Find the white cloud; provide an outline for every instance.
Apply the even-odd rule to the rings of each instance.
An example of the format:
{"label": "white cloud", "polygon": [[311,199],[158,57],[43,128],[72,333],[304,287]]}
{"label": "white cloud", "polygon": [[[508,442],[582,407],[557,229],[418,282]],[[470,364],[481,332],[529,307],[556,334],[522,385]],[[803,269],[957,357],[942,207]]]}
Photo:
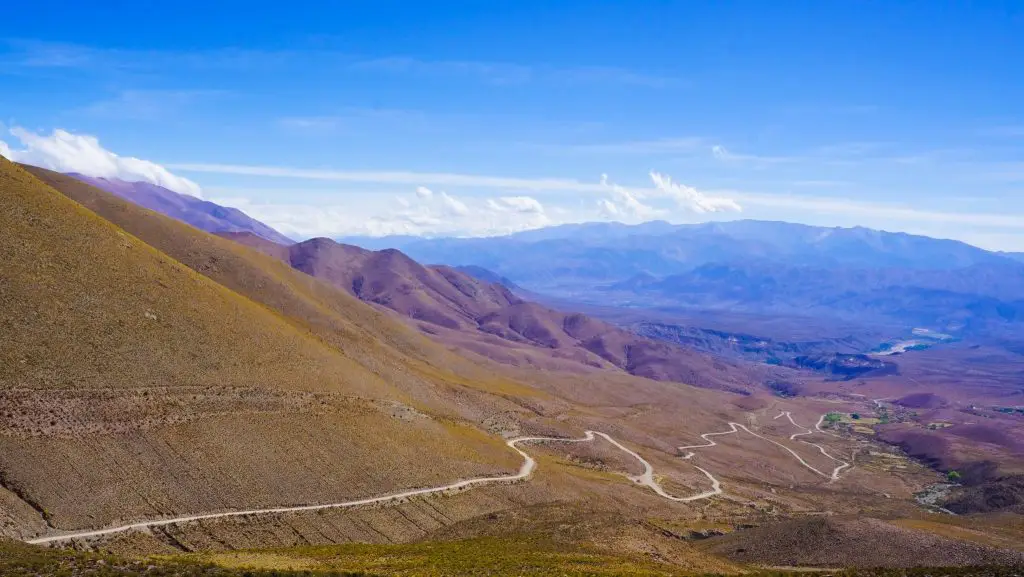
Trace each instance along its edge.
{"label": "white cloud", "polygon": [[[279,202],[274,198],[295,198],[293,194],[274,194],[259,202],[235,195],[252,193],[251,189],[211,188],[212,200],[217,203],[238,208],[255,218],[294,238],[321,236],[335,237],[353,235],[383,236],[393,234],[431,236],[490,236],[515,232],[554,224],[541,203],[530,197],[468,198],[457,197],[442,191],[432,191],[428,197],[417,190],[396,196],[384,197],[378,192],[350,192],[344,202],[333,201],[300,203]],[[598,215],[581,215],[576,212],[570,216],[592,220]]]}
{"label": "white cloud", "polygon": [[233,165],[198,163],[179,163],[166,165],[171,169],[194,172],[334,181],[366,183],[420,185],[424,183],[442,186],[513,189],[543,191],[605,192],[605,188],[599,183],[588,183],[570,179],[542,178],[525,178],[447,173],[433,173],[402,171],[373,171],[323,170],[273,166]]}
{"label": "white cloud", "polygon": [[797,156],[773,156],[749,154],[739,154],[731,151],[723,145],[714,145],[710,148],[712,157],[721,162],[747,166],[758,169],[762,169],[774,166],[799,162],[807,159]]}
{"label": "white cloud", "polygon": [[704,149],[705,141],[699,137],[679,137],[653,140],[600,143],[549,145],[539,145],[535,147],[546,152],[569,154],[607,155],[611,156],[622,155],[676,155],[684,153],[690,153]]}
{"label": "white cloud", "polygon": [[502,212],[516,212],[525,213],[544,214],[545,210],[542,204],[534,198],[527,196],[515,196],[511,197],[502,197],[495,199],[488,199],[488,206],[494,210]]}
{"label": "white cloud", "polygon": [[433,191],[425,186],[418,186],[415,192],[418,197],[424,199],[433,197]]}
{"label": "white cloud", "polygon": [[737,192],[733,195],[749,205],[754,206],[794,211],[859,218],[860,222],[881,221],[928,223],[945,225],[958,224],[971,226],[1013,229],[1024,229],[1024,219],[1018,214],[961,213],[923,210],[911,207],[892,204],[847,200],[843,198]]}
{"label": "white cloud", "polygon": [[605,174],[598,183],[568,179],[506,177],[451,173],[432,173],[397,171],[368,172],[364,171],[300,169],[286,167],[208,164],[171,164],[171,168],[188,171],[241,175],[382,184],[414,184],[427,191],[423,183],[454,187],[491,188],[515,191],[596,193],[605,196],[610,195],[621,211],[641,219],[664,215],[665,210],[644,202],[645,199],[669,198],[674,200],[677,208],[700,213],[740,210],[739,204],[728,198],[708,195],[690,187],[672,182],[670,178],[654,171],[649,174],[656,188],[629,188],[610,182]]}
{"label": "white cloud", "polygon": [[664,212],[639,200],[644,196],[643,192],[633,191],[610,181],[607,174],[601,174],[601,185],[603,190],[610,193],[612,198],[599,200],[599,205],[604,213],[624,217],[628,220],[637,221],[648,220],[661,215]]}
{"label": "white cloud", "polygon": [[598,202],[599,212],[604,219],[614,220],[620,217],[621,213],[617,205],[608,199],[600,199]]}
{"label": "white cloud", "polygon": [[[431,183],[467,190],[467,196],[461,196],[470,212],[463,218],[450,218],[435,226],[411,223],[425,221],[398,217],[394,211],[411,210],[396,203],[390,211],[382,206],[357,213],[350,204],[332,213],[319,207],[302,207],[265,204],[264,212],[253,215],[287,234],[302,237],[318,234],[385,234],[384,229],[399,234],[478,236],[499,234],[539,226],[604,219],[632,223],[659,218],[675,222],[692,221],[692,217],[681,214],[679,205],[693,213],[715,212],[725,217],[740,206],[751,209],[750,218],[768,218],[807,222],[819,215],[843,219],[856,218],[854,222],[814,222],[818,224],[859,224],[878,227],[888,223],[905,230],[913,223],[947,224],[954,223],[976,227],[1024,230],[1024,217],[1011,211],[1005,214],[927,210],[919,207],[846,200],[821,196],[744,192],[732,190],[698,191],[675,183],[658,173],[663,187],[625,187],[612,183],[606,175],[598,182],[589,183],[576,180],[544,178],[521,178],[444,173],[315,171],[289,168],[200,165],[203,171],[232,173],[361,183],[419,185]],[[485,201],[474,199],[472,189],[491,189],[515,191],[553,194],[543,198],[548,221],[530,220],[523,213],[498,212]],[[591,193],[595,197],[581,203],[565,203],[566,192]],[[841,185],[845,183],[807,181],[806,186]],[[288,199],[295,189],[288,188],[279,193]],[[372,205],[373,193],[367,193],[365,204]],[[284,216],[291,210],[295,218]],[[410,202],[411,207],[419,206],[419,202]],[[324,214],[336,214],[328,219]]]}
{"label": "white cloud", "polygon": [[650,177],[655,185],[655,189],[673,199],[680,208],[699,213],[726,212],[738,212],[742,210],[739,204],[730,198],[710,196],[700,192],[694,188],[675,182],[667,175],[663,175],[651,170]]}
{"label": "white cloud", "polygon": [[0,140],[0,152],[11,160],[65,173],[80,173],[90,177],[113,178],[129,181],[143,181],[158,185],[183,194],[201,197],[201,190],[198,184],[186,178],[174,175],[165,168],[155,163],[137,158],[120,156],[102,147],[95,136],[74,134],[57,128],[50,137],[17,127],[10,129],[10,133],[18,139],[24,148],[20,150],[14,150]]}
{"label": "white cloud", "polygon": [[469,209],[466,204],[442,191],[439,196],[442,205],[448,214],[458,216],[464,216],[469,214]]}
{"label": "white cloud", "polygon": [[733,156],[724,146],[720,145],[713,145],[711,148],[712,154],[716,159],[723,160],[728,160],[733,158]]}

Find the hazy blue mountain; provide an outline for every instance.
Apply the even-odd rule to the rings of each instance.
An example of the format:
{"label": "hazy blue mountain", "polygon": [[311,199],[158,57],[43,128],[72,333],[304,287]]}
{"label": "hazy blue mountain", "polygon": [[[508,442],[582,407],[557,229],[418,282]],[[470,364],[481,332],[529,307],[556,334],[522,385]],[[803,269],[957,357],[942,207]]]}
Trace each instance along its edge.
{"label": "hazy blue mountain", "polygon": [[482,267],[472,265],[467,266],[456,266],[455,269],[476,279],[481,281],[501,285],[513,291],[520,288],[509,279]]}
{"label": "hazy blue mountain", "polygon": [[644,300],[662,305],[768,313],[805,314],[895,318],[925,326],[954,326],[961,330],[987,328],[990,324],[1024,323],[1024,266],[1014,265],[1000,267],[984,264],[953,270],[823,268],[789,266],[708,264],[679,275],[672,275],[656,281],[637,282],[633,279],[604,288],[608,300]]}
{"label": "hazy blue mountain", "polygon": [[1000,254],[1008,258],[1015,260],[1019,262],[1024,262],[1024,252],[1004,252]]}
{"label": "hazy blue mountain", "polygon": [[641,224],[631,225],[615,222],[597,222],[561,225],[525,231],[509,235],[505,238],[528,242],[532,242],[570,238],[578,240],[604,240],[641,235],[655,235],[670,234],[678,229],[677,225],[673,225],[665,221],[652,221]]}
{"label": "hazy blue mountain", "polygon": [[876,317],[904,322],[963,327],[1024,326],[1024,265],[1019,256],[991,252],[961,242],[862,228],[829,228],[779,222],[745,220],[682,225],[654,222],[631,226],[617,223],[593,223],[566,225],[493,238],[375,239],[375,246],[396,246],[420,262],[482,268],[529,291],[595,304],[640,307],[667,307],[775,313]]}
{"label": "hazy blue mountain", "polygon": [[948,270],[980,264],[1006,263],[1013,259],[960,242],[860,228],[826,228],[787,223],[744,220],[731,222],[678,225],[656,222],[632,226],[615,223],[595,223],[554,227],[502,237],[459,239],[448,238],[420,239],[405,237],[387,237],[383,239],[343,239],[348,242],[369,248],[397,247],[422,262],[482,266],[528,288],[540,290],[597,282],[618,282],[640,274],[663,276],[682,273],[704,264],[759,262],[826,267],[934,269]]}
{"label": "hazy blue mountain", "polygon": [[377,251],[381,250],[390,249],[403,250],[405,246],[425,240],[424,237],[404,235],[393,235],[389,236],[378,237],[366,236],[351,236],[339,237],[335,239],[338,242],[345,244],[356,246],[369,250]]}

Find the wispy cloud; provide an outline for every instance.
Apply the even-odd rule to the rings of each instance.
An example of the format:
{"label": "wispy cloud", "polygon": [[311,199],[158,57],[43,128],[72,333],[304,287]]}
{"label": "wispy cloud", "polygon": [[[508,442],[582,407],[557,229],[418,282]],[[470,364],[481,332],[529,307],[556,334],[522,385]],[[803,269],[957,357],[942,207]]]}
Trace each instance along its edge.
{"label": "wispy cloud", "polygon": [[169,114],[173,114],[188,106],[206,98],[222,96],[227,93],[219,90],[125,90],[108,99],[99,101],[82,108],[79,112],[92,116],[111,119],[156,120],[166,118]]}
{"label": "wispy cloud", "polygon": [[36,40],[9,40],[5,42],[8,50],[0,55],[0,64],[14,67],[43,69],[48,68],[89,70],[101,73],[159,71],[167,69],[241,70],[260,71],[290,67],[298,64],[357,72],[427,78],[449,77],[470,79],[496,85],[509,85],[533,82],[568,85],[615,85],[658,88],[678,83],[677,79],[648,72],[601,65],[557,66],[471,60],[430,60],[398,55],[374,56],[359,55],[315,46],[299,46],[285,50],[253,50],[230,47],[192,51],[107,49],[68,43],[58,43]]}
{"label": "wispy cloud", "polygon": [[206,50],[137,50],[93,47],[79,44],[54,42],[31,39],[8,39],[1,42],[8,48],[0,54],[0,63],[10,67],[45,69],[74,69],[101,73],[156,72],[174,68],[221,70],[265,70],[270,67],[287,65],[304,56],[308,58],[319,58],[325,55],[336,58],[339,54],[320,51],[304,51],[292,50],[270,51],[244,49],[229,47]]}
{"label": "wispy cloud", "polygon": [[641,200],[644,195],[612,182],[606,174],[601,175],[601,186],[609,192],[610,198],[598,199],[597,204],[603,216],[611,220],[640,221],[653,219],[665,215],[663,210],[646,203]]}
{"label": "wispy cloud", "polygon": [[706,139],[699,137],[693,136],[656,139],[601,143],[565,144],[553,144],[535,145],[534,148],[547,152],[561,154],[602,155],[668,155],[690,153],[704,150],[707,145]]}
{"label": "wispy cloud", "polygon": [[800,162],[803,158],[799,156],[777,156],[735,153],[723,145],[717,144],[710,147],[710,151],[713,158],[724,163],[737,164],[742,164],[750,167],[759,168],[764,168],[776,165]]}
{"label": "wispy cloud", "polygon": [[1000,162],[988,164],[984,168],[982,174],[984,179],[992,181],[1015,183],[1024,182],[1024,162]]}
{"label": "wispy cloud", "polygon": [[431,61],[405,57],[388,57],[363,60],[354,62],[350,65],[350,69],[425,77],[448,76],[457,76],[474,77],[494,84],[522,84],[534,79],[535,70],[531,67],[517,64],[469,61]]}
{"label": "wispy cloud", "polygon": [[994,126],[983,129],[979,131],[982,136],[1007,137],[1011,138],[1024,137],[1024,124],[1008,124],[1006,125]]}
{"label": "wispy cloud", "polygon": [[465,198],[419,186],[411,193],[405,193],[393,198],[393,203],[351,202],[341,204],[334,202],[311,204],[267,202],[254,202],[244,197],[214,196],[214,202],[236,207],[281,231],[299,238],[318,236],[336,237],[350,235],[381,236],[395,234],[434,236],[446,235],[459,236],[492,236],[546,226],[554,223],[538,200],[525,196],[476,199]]}
{"label": "wispy cloud", "polygon": [[362,183],[437,186],[552,192],[598,193],[602,196],[609,196],[622,212],[641,218],[660,214],[659,210],[642,199],[664,199],[672,201],[677,209],[699,213],[739,210],[739,205],[727,197],[706,194],[692,187],[674,181],[669,177],[653,171],[648,175],[654,184],[654,188],[628,188],[611,182],[606,175],[602,175],[600,182],[592,183],[572,179],[508,177],[451,173],[431,173],[400,171],[358,171],[303,169],[286,167],[184,163],[167,165],[173,169],[189,172],[212,173]]}
{"label": "wispy cloud", "polygon": [[[694,199],[689,188],[662,178],[662,187],[628,187],[614,184],[607,177],[597,182],[586,182],[574,179],[509,177],[452,173],[430,173],[403,171],[363,171],[317,170],[277,167],[200,164],[172,164],[168,168],[186,171],[361,183],[457,187],[550,193],[578,192],[596,194],[594,207],[603,217],[624,220],[664,217],[664,209],[651,203],[656,200]],[[1005,214],[933,211],[909,206],[848,200],[822,196],[759,193],[730,190],[697,191],[696,207],[728,209],[731,203],[753,208],[778,208],[790,210],[796,215],[811,213],[908,223],[958,224],[1024,230],[1024,214]]]}
{"label": "wispy cloud", "polygon": [[308,132],[322,132],[336,130],[343,122],[343,118],[339,116],[308,116],[304,117],[288,117],[277,119],[277,125],[284,129],[289,130]]}
{"label": "wispy cloud", "polygon": [[537,200],[528,196],[513,196],[511,197],[500,197],[496,199],[488,199],[487,203],[489,207],[496,211],[505,212],[544,214],[545,210],[542,204]]}
{"label": "wispy cloud", "polygon": [[807,179],[805,180],[795,180],[785,183],[790,186],[812,188],[827,188],[848,187],[853,185],[853,182],[841,180],[817,179]]}
{"label": "wispy cloud", "polygon": [[524,178],[453,173],[438,173],[403,171],[362,171],[294,168],[294,167],[194,163],[176,163],[167,165],[172,169],[193,172],[244,175],[364,183],[452,186],[549,191],[603,192],[604,188],[598,183],[588,183],[571,179],[545,178]]}
{"label": "wispy cloud", "polygon": [[814,213],[860,217],[902,222],[969,225],[973,226],[1024,229],[1024,215],[933,211],[900,205],[859,201],[837,198],[809,196],[755,193],[729,191],[730,195],[746,205],[789,209],[807,213]]}
{"label": "wispy cloud", "polygon": [[734,200],[728,197],[711,195],[700,191],[693,187],[674,181],[667,175],[652,171],[650,177],[655,186],[655,190],[661,195],[669,197],[683,209],[698,213],[733,212],[741,211],[740,205]]}
{"label": "wispy cloud", "polygon": [[676,79],[633,70],[607,66],[593,66],[557,67],[546,65],[527,65],[515,63],[462,60],[426,60],[409,57],[391,57],[358,60],[350,65],[351,69],[424,77],[473,77],[486,82],[498,85],[511,85],[539,81],[562,84],[620,85],[659,88],[676,83]]}

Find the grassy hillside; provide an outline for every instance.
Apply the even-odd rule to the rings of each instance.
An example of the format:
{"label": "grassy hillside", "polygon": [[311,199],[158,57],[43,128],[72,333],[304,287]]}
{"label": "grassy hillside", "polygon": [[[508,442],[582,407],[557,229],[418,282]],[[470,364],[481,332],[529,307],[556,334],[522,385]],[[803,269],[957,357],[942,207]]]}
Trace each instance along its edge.
{"label": "grassy hillside", "polygon": [[33,388],[75,388],[171,386],[272,386],[281,388],[334,390],[354,394],[388,394],[386,383],[263,307],[211,281],[66,198],[7,161],[1,161],[0,182],[5,209],[0,218],[4,233],[0,251],[6,279],[0,301],[5,345],[0,356],[0,381],[13,386]]}
{"label": "grassy hillside", "polygon": [[[184,557],[130,559],[109,555],[48,550],[0,540],[0,573],[13,577],[54,577],[59,576],[102,577],[166,576],[227,577],[370,576],[398,575],[408,577],[432,577],[448,575],[484,575],[494,577],[530,574],[663,576],[708,574],[700,571],[684,571],[656,561],[606,553],[585,546],[567,547],[528,538],[513,540],[476,539],[443,543],[388,546],[349,545],[281,551],[256,551],[214,556],[200,560]],[[848,577],[1009,577],[1019,575],[1019,569],[1009,566],[1000,567],[828,570],[827,575]],[[807,575],[807,571],[777,571],[752,568],[741,573],[753,577],[777,577]]]}
{"label": "grassy hillside", "polygon": [[597,370],[618,371],[658,380],[681,382],[697,386],[736,391],[754,389],[764,377],[759,367],[717,360],[685,348],[654,341],[582,314],[566,314],[516,297],[506,287],[481,280],[447,266],[423,266],[397,250],[370,251],[320,237],[284,247],[254,235],[228,233],[226,237],[288,262],[291,266],[366,301],[398,313],[436,341],[506,365],[589,374]]}
{"label": "grassy hillside", "polygon": [[[36,167],[24,168],[60,192],[206,277],[277,312],[303,332],[311,333],[397,387],[416,402],[425,403],[434,411],[451,412],[453,407],[448,398],[452,385],[469,386],[508,396],[537,396],[535,392],[473,364],[426,339],[390,315],[366,305],[348,293],[294,269],[282,261],[221,237],[207,234],[181,222],[135,205],[71,177]],[[459,410],[450,416],[464,416]]]}
{"label": "grassy hillside", "polygon": [[[17,537],[57,529],[104,526],[115,521],[175,513],[338,501],[401,488],[438,484],[462,477],[516,470],[520,460],[497,439],[479,433],[450,411],[446,418],[414,410],[417,390],[437,403],[448,387],[438,369],[395,348],[407,342],[412,353],[419,337],[351,298],[337,299],[337,292],[283,266],[280,278],[273,267],[249,264],[263,256],[131,205],[114,206],[136,230],[125,230],[51,188],[20,167],[0,159],[0,228],[0,255],[5,267],[0,293],[0,481],[0,530]],[[134,232],[162,241],[158,248],[143,241]],[[150,219],[132,223],[131,215],[145,213]],[[318,318],[307,311],[326,309]],[[439,373],[432,381],[419,374]]]}

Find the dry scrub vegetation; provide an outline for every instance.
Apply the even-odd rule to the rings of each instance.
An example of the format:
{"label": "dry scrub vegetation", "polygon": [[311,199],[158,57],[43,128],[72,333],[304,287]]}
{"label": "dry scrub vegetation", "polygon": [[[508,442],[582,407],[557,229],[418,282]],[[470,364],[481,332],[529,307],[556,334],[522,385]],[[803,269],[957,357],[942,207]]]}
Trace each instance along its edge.
{"label": "dry scrub vegetation", "polygon": [[[0,159],[0,193],[2,197],[0,259],[4,264],[4,281],[0,289],[0,480],[55,528],[70,529],[175,513],[339,501],[401,488],[438,484],[458,478],[515,471],[521,460],[498,439],[477,433],[469,420],[502,410],[522,411],[518,404],[468,389],[455,403],[449,391],[465,389],[466,376],[445,381],[445,372],[407,353],[423,350],[425,358],[448,356],[390,318],[283,265],[275,272],[272,259],[151,212],[109,199],[112,211],[139,225],[137,232],[159,238],[196,268],[190,268],[48,187],[22,168]],[[258,302],[225,286],[230,283],[263,300]]]}
{"label": "dry scrub vegetation", "polygon": [[[784,512],[823,514],[912,507],[907,501],[883,501],[882,492],[905,496],[926,477],[915,469],[898,478],[867,460],[835,484],[824,483],[775,446],[745,436],[719,437],[720,445],[683,462],[677,447],[700,442],[699,433],[723,430],[733,418],[782,441],[795,431],[772,419],[778,402],[766,396],[740,396],[618,374],[570,375],[471,361],[428,339],[395,317],[272,257],[138,207],[65,176],[38,169],[27,171],[0,158],[0,260],[3,264],[0,305],[0,534],[24,538],[44,533],[180,514],[335,502],[517,470],[522,459],[503,444],[502,435],[533,434],[573,436],[586,429],[602,430],[646,456],[674,492],[706,490],[708,482],[692,465],[708,467],[725,482],[727,496],[690,504],[671,504],[627,481],[623,473],[637,474],[637,463],[602,444],[530,447],[540,466],[529,482],[412,500],[396,505],[183,524],[83,545],[139,556],[197,551],[196,558],[139,562],[10,546],[3,552],[44,574],[255,574],[294,566],[306,570],[418,575],[553,572],[568,574],[677,574],[681,572],[734,572],[742,564],[706,552],[663,527],[709,519],[745,519],[767,527]],[[824,408],[809,401],[791,401],[800,421],[809,426]],[[829,438],[829,450],[850,454],[868,442]],[[805,457],[822,468],[830,465],[820,454],[802,447]],[[650,518],[671,520],[659,529]]]}

